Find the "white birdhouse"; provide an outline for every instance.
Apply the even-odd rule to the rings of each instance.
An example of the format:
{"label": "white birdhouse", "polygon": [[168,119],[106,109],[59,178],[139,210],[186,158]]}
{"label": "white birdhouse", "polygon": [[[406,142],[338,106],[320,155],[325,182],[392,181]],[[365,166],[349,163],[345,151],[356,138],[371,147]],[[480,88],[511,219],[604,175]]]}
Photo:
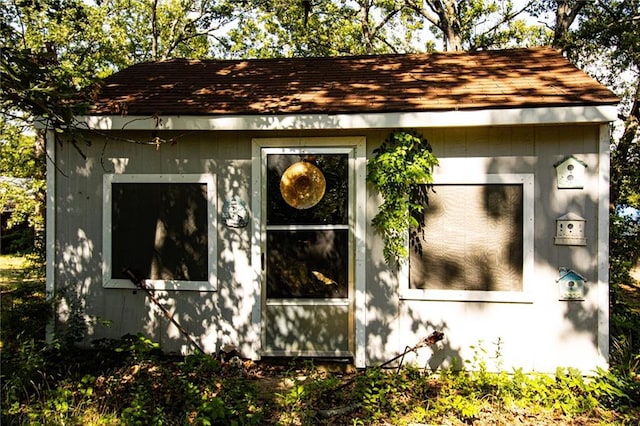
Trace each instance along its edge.
{"label": "white birdhouse", "polygon": [[570,156],[555,164],[557,181],[557,188],[582,188],[584,187],[587,164],[572,156]]}
{"label": "white birdhouse", "polygon": [[556,235],[553,242],[557,245],[575,245],[582,246],[586,245],[585,230],[585,226],[586,220],[575,213],[568,213],[556,219]]}
{"label": "white birdhouse", "polygon": [[556,282],[558,283],[559,295],[559,300],[584,300],[584,284],[586,280],[583,276],[576,272],[567,268],[559,268],[560,275]]}

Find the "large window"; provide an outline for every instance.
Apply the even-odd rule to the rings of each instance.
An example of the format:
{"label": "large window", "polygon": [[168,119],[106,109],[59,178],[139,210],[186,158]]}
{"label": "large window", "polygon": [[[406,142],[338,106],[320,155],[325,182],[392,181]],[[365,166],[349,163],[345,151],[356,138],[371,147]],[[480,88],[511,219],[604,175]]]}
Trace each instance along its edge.
{"label": "large window", "polygon": [[533,256],[533,175],[486,175],[480,179],[452,182],[437,182],[429,196],[429,203],[424,212],[424,225],[416,238],[411,238],[409,262],[405,275],[404,297],[442,300],[525,301]]}
{"label": "large window", "polygon": [[115,288],[134,288],[124,270],[131,270],[152,289],[215,290],[216,279],[215,268],[216,263],[215,252],[215,186],[214,177],[210,175],[110,175],[104,177],[104,201],[103,286]]}

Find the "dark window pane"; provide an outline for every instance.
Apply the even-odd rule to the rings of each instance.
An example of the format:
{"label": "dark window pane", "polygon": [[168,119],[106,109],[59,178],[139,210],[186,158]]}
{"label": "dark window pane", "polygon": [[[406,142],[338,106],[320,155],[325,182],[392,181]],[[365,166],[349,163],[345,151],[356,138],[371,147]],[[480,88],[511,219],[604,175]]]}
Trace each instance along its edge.
{"label": "dark window pane", "polygon": [[[267,158],[267,225],[310,224],[348,224],[348,154],[269,154]],[[300,161],[308,161],[318,167],[324,176],[326,183],[324,197],[313,207],[306,209],[299,209],[292,207],[284,200],[280,191],[280,184],[282,176],[288,167]]]}
{"label": "dark window pane", "polygon": [[196,183],[112,183],[112,278],[127,278],[122,272],[125,267],[130,268],[136,272],[140,278],[163,280],[208,281],[208,265],[207,252],[208,246],[207,195],[207,184]]}
{"label": "dark window pane", "polygon": [[418,238],[412,238],[413,245],[410,256],[410,288],[421,289],[475,290],[496,291],[522,291],[523,245],[523,186],[518,184],[484,184],[480,185],[434,185],[435,192],[429,195],[429,204],[425,209],[424,239],[419,233]]}
{"label": "dark window pane", "polygon": [[348,230],[306,230],[304,231],[267,231],[267,298],[346,298],[348,294]]}

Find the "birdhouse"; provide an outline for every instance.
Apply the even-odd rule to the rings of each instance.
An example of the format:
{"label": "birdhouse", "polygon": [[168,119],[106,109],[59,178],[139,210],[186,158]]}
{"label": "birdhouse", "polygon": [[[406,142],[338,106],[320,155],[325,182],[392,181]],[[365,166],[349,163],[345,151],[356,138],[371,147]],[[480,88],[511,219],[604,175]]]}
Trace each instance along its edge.
{"label": "birdhouse", "polygon": [[576,272],[567,268],[559,268],[560,275],[556,282],[558,283],[559,295],[559,300],[584,300],[584,284],[586,280],[583,276]]}
{"label": "birdhouse", "polygon": [[586,245],[585,230],[585,219],[574,213],[568,213],[556,219],[556,235],[553,242],[557,245],[575,245],[582,246]]}
{"label": "birdhouse", "polygon": [[572,156],[570,156],[555,164],[557,181],[557,188],[582,188],[584,187],[586,164],[580,160]]}

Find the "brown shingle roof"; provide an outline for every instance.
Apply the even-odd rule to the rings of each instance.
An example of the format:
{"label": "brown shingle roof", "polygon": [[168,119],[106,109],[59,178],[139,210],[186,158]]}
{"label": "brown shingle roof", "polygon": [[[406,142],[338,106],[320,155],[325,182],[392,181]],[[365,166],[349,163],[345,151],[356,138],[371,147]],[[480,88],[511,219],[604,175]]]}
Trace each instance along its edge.
{"label": "brown shingle roof", "polygon": [[534,48],[468,53],[448,53],[315,58],[244,60],[175,60],[134,65],[111,76],[105,80],[91,113],[97,115],[127,114],[132,115],[237,115],[319,113],[323,114],[434,111],[495,108],[515,108],[615,104],[619,100],[613,93],[575,67],[557,51],[549,48]]}

